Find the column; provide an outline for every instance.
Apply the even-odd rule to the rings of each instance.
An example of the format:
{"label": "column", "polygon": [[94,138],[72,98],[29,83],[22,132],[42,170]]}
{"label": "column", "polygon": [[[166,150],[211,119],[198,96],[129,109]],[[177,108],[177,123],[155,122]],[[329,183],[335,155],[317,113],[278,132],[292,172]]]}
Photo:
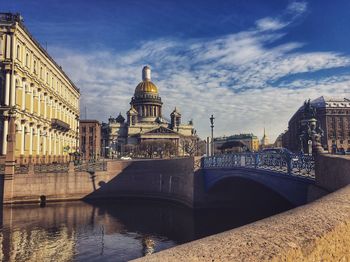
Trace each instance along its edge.
{"label": "column", "polygon": [[60,156],[61,154],[61,136],[59,133],[56,138],[58,139],[56,139],[58,144],[58,149],[57,156]]}
{"label": "column", "polygon": [[15,101],[16,95],[15,79],[15,75],[13,73],[11,76],[11,90],[10,95],[11,99],[10,102],[10,106],[15,106],[16,100]]}
{"label": "column", "polygon": [[30,157],[32,155],[33,147],[33,128],[32,126],[28,127],[30,128],[30,132],[29,143],[29,153]]}
{"label": "column", "polygon": [[8,106],[9,105],[10,91],[10,71],[8,70],[6,71],[5,86],[5,95],[4,104]]}
{"label": "column", "polygon": [[40,130],[41,129],[37,128],[37,140],[36,151],[38,156],[40,156]]}
{"label": "column", "polygon": [[54,151],[54,153],[55,157],[57,154],[57,135],[55,132],[53,136]]}
{"label": "column", "polygon": [[45,132],[45,134],[43,134],[42,138],[43,140],[43,156],[46,156],[46,146],[47,136],[47,132],[45,129],[44,133]]}
{"label": "column", "polygon": [[22,128],[21,141],[21,147],[20,154],[23,155],[24,155],[25,143],[25,126],[26,125],[22,124]]}
{"label": "column", "polygon": [[48,137],[49,139],[48,144],[49,142],[48,155],[50,155],[51,157],[52,153],[52,136],[51,131],[48,131]]}
{"label": "column", "polygon": [[49,115],[50,121],[53,117],[53,102],[51,98],[49,100],[50,111]]}
{"label": "column", "polygon": [[26,83],[25,85],[26,80],[24,77],[22,80],[22,108],[20,108],[24,111],[25,110],[26,100]]}
{"label": "column", "polygon": [[47,96],[44,92],[44,117],[46,120],[47,116]]}
{"label": "column", "polygon": [[39,118],[41,115],[41,101],[42,97],[39,90],[38,91],[37,95],[38,105],[38,113],[37,111]]}
{"label": "column", "polygon": [[6,155],[7,151],[7,144],[8,128],[8,119],[6,118],[4,119],[3,132],[3,136],[2,153],[4,155]]}
{"label": "column", "polygon": [[30,109],[30,113],[33,114],[34,108],[34,90],[32,89],[34,89],[32,85],[31,87],[31,102]]}

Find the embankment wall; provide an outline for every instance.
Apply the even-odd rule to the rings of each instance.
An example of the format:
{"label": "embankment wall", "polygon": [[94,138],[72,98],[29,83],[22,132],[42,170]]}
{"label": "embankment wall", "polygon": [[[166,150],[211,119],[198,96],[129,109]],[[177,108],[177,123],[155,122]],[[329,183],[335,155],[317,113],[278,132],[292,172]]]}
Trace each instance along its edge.
{"label": "embankment wall", "polygon": [[119,161],[111,161],[107,162],[107,171],[99,171],[92,174],[85,172],[74,172],[74,166],[70,167],[69,173],[38,173],[30,172],[27,174],[15,174],[12,178],[4,181],[4,203],[34,202],[38,202],[41,196],[45,196],[46,201],[85,199],[120,197],[135,197],[167,199],[180,202],[189,206],[193,205],[193,170],[194,162],[193,158],[182,158],[180,159],[161,160]]}

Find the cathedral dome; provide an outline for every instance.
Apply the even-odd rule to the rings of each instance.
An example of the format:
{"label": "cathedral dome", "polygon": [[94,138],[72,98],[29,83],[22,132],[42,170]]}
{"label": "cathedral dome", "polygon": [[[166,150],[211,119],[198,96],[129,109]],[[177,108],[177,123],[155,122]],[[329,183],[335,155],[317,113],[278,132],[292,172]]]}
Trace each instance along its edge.
{"label": "cathedral dome", "polygon": [[156,85],[152,82],[151,81],[151,70],[149,66],[145,66],[142,71],[142,82],[141,82],[136,86],[135,91],[135,95],[147,93],[158,94],[158,89]]}

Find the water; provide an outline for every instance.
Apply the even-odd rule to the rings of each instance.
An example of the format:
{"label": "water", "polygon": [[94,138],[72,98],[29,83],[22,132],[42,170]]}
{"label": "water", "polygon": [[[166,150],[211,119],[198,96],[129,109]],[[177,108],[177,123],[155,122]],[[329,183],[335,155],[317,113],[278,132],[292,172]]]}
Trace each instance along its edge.
{"label": "water", "polygon": [[[0,234],[0,261],[85,261],[125,261],[146,255],[206,236],[246,224],[271,214],[271,210],[257,214],[251,206],[245,210],[240,208],[220,209],[208,209],[195,212],[187,207],[167,202],[142,201],[138,200],[128,201],[112,201],[104,202],[74,202],[50,203],[43,207],[36,205],[27,205],[3,206],[2,223]],[[275,213],[287,208],[285,206],[273,211]]]}

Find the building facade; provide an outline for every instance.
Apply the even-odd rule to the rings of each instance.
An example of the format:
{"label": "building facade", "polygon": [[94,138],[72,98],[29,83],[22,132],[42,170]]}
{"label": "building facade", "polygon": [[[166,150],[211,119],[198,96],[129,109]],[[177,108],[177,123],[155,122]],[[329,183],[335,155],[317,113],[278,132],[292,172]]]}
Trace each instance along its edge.
{"label": "building facade", "polygon": [[[252,152],[254,151],[258,151],[259,149],[259,141],[258,137],[252,134],[236,134],[236,135],[214,138],[215,151],[218,152],[223,151],[223,148],[230,147],[231,145],[234,147],[241,147],[243,151],[248,150]],[[237,142],[238,143],[233,143],[233,142]],[[237,148],[236,151],[238,150],[239,151]]]}
{"label": "building facade", "polygon": [[[322,96],[314,100],[310,101],[311,106],[315,109],[315,114],[317,123],[323,131],[323,136],[321,140],[322,147],[330,152],[335,151],[350,151],[350,98],[331,98]],[[289,137],[284,137],[284,147],[286,147],[293,151],[301,151],[301,142],[300,138],[301,132],[301,123],[304,117],[304,105],[298,109],[298,110],[291,118],[288,125],[288,130],[285,135]]]}
{"label": "building facade", "polygon": [[14,154],[16,163],[26,163],[30,162],[37,163],[63,162],[69,160],[69,154],[77,149],[78,145],[79,103],[80,92],[60,67],[32,36],[25,26],[20,14],[0,13],[0,115],[1,159],[4,160],[7,154]]}
{"label": "building facade", "polygon": [[103,124],[103,128],[102,132],[104,136],[103,140],[104,148],[108,148],[107,155],[119,154],[123,154],[128,151],[130,147],[150,144],[158,142],[163,142],[172,146],[176,149],[174,154],[188,154],[184,151],[189,151],[189,147],[194,147],[194,142],[196,134],[191,120],[186,124],[182,124],[181,114],[176,107],[170,115],[170,122],[163,118],[162,107],[163,103],[159,95],[158,88],[151,80],[151,70],[149,66],[145,66],[142,71],[142,81],[136,86],[133,97],[131,98],[130,107],[126,114],[126,119],[120,114],[115,118],[110,117],[107,124]]}
{"label": "building facade", "polygon": [[99,121],[95,120],[80,120],[79,130],[80,138],[80,145],[79,149],[83,159],[88,160],[96,160],[100,158],[101,154],[101,125]]}

